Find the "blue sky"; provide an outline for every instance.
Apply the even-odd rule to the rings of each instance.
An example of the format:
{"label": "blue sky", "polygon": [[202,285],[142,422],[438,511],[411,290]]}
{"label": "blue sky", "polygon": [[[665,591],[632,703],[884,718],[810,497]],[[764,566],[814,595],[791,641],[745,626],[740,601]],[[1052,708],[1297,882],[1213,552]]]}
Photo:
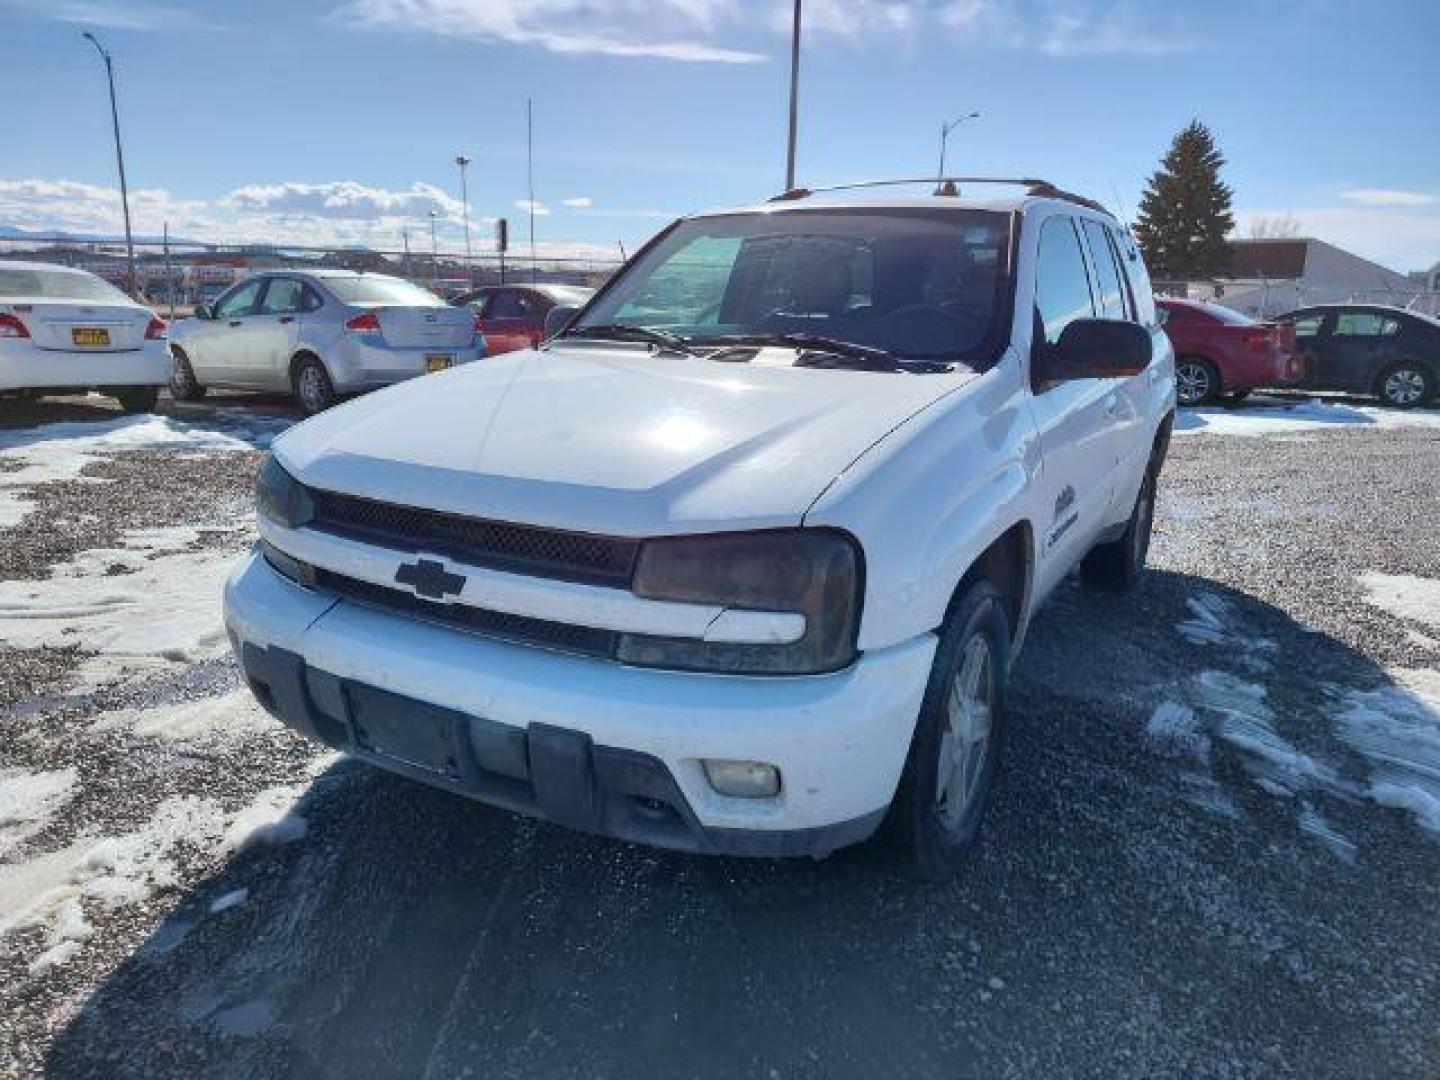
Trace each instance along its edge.
{"label": "blue sky", "polygon": [[[6,104],[5,152],[0,158],[0,225],[87,230],[118,226],[118,202],[101,63],[79,33],[92,28],[115,54],[137,229],[215,238],[397,244],[402,226],[428,239],[428,210],[440,211],[442,246],[461,242],[456,152],[471,155],[470,198],[477,239],[497,213],[519,224],[525,192],[524,98],[535,99],[537,235],[554,248],[631,246],[686,209],[753,201],[782,183],[790,0],[260,0],[224,4],[111,0],[0,0],[5,42],[0,97]],[[1181,4],[1127,0],[809,0],[802,75],[800,180],[815,183],[934,170],[940,121],[974,109],[983,113],[952,136],[950,160],[955,171],[1042,175],[1129,212],[1173,133],[1193,116],[1212,125],[1227,156],[1244,236],[1254,219],[1292,218],[1302,229],[1406,271],[1440,260],[1440,111],[1433,102],[1440,5],[1430,0],[1223,0]]]}

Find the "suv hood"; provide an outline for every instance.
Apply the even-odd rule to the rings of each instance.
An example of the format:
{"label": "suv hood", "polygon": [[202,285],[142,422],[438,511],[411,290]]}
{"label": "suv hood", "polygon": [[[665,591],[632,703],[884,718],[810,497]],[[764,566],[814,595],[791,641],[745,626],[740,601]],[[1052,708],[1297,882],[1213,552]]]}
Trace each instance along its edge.
{"label": "suv hood", "polygon": [[795,525],[830,482],[878,440],[923,408],[976,377],[972,374],[920,375],[766,366],[657,355],[632,345],[574,345],[516,352],[408,382],[343,405],[292,429],[275,443],[275,453],[289,471],[309,486],[484,518],[588,532],[635,536]]}

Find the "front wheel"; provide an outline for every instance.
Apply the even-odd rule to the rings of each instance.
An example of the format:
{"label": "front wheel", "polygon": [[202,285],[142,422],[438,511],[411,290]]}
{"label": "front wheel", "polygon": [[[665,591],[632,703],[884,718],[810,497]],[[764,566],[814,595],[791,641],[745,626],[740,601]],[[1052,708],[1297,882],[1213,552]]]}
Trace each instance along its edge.
{"label": "front wheel", "polygon": [[189,359],[183,351],[176,347],[172,347],[172,366],[169,384],[170,395],[177,401],[195,401],[204,397],[207,389],[198,382]]}
{"label": "front wheel", "polygon": [[1147,468],[1132,514],[1121,537],[1113,541],[1096,545],[1085,557],[1081,565],[1082,576],[1087,583],[1113,591],[1125,591],[1133,587],[1143,574],[1152,535],[1156,492],[1155,474]]}
{"label": "front wheel", "polygon": [[1005,697],[1009,666],[1010,631],[1002,597],[988,581],[971,584],[953,607],[941,635],[904,770],[885,825],[891,844],[905,855],[909,869],[925,880],[943,880],[954,875],[977,832],[991,795],[1005,732]]}
{"label": "front wheel", "polygon": [[1385,404],[1398,408],[1410,408],[1422,403],[1434,395],[1435,388],[1428,370],[1412,362],[1403,361],[1387,367],[1379,382],[1379,396]]}
{"label": "front wheel", "polygon": [[1177,401],[1181,406],[1194,407],[1213,403],[1220,395],[1221,385],[1218,371],[1210,361],[1197,357],[1182,357],[1177,360],[1175,370]]}
{"label": "front wheel", "polygon": [[302,410],[308,415],[314,415],[334,405],[337,399],[333,384],[323,364],[317,357],[306,357],[297,365],[293,378],[294,394]]}

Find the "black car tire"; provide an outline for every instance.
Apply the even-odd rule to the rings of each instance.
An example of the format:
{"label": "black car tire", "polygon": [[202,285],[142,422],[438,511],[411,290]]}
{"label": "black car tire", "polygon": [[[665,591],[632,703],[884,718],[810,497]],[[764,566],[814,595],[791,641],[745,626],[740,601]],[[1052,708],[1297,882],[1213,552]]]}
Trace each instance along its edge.
{"label": "black car tire", "polygon": [[1218,399],[1223,387],[1218,370],[1210,360],[1197,356],[1181,356],[1176,359],[1175,363],[1178,404],[1185,407],[1198,407],[1212,404]]}
{"label": "black car tire", "polygon": [[[905,869],[922,880],[943,881],[954,876],[977,832],[991,795],[1005,737],[1005,699],[1010,657],[1010,629],[1002,596],[988,580],[977,580],[968,585],[953,606],[942,631],[901,778],[883,828],[889,845],[903,856]],[[942,787],[939,776],[946,754],[953,760],[958,745],[964,756],[949,773],[952,782]],[[983,722],[985,733],[982,746],[978,737],[959,738],[957,724],[964,724],[971,736]],[[976,695],[970,697],[961,682],[976,676]],[[951,805],[957,779],[964,797]],[[984,719],[971,707],[984,698]]]}
{"label": "black car tire", "polygon": [[333,406],[338,399],[333,383],[322,361],[313,356],[306,356],[295,365],[292,378],[292,386],[296,400],[306,415],[314,415]]}
{"label": "black car tire", "polygon": [[1413,361],[1402,360],[1393,362],[1382,369],[1376,383],[1376,395],[1387,405],[1397,408],[1412,408],[1430,400],[1435,396],[1437,389],[1435,377],[1424,365]]}
{"label": "black car tire", "polygon": [[206,395],[207,388],[199,384],[189,360],[185,353],[176,346],[171,346],[172,366],[169,387],[170,394],[176,401],[198,401]]}
{"label": "black car tire", "polygon": [[1111,591],[1126,591],[1133,588],[1143,574],[1152,535],[1156,492],[1156,481],[1153,469],[1147,468],[1136,502],[1124,533],[1116,540],[1096,545],[1081,562],[1082,577],[1088,584]]}

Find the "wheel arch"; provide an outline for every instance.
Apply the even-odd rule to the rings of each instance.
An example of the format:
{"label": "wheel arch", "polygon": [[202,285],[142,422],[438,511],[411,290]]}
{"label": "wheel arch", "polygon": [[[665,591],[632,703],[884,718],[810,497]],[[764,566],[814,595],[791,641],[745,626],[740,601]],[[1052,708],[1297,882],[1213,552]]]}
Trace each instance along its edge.
{"label": "wheel arch", "polygon": [[289,384],[293,389],[300,365],[306,361],[312,359],[321,364],[329,375],[330,371],[328,366],[318,352],[309,346],[302,346],[294,351],[289,360],[287,370]]}
{"label": "wheel arch", "polygon": [[1004,598],[1011,636],[1012,657],[1018,651],[1026,631],[1035,572],[1034,531],[1030,521],[1023,519],[1013,523],[992,540],[974,559],[954,587],[945,610],[945,622],[949,620],[967,589],[976,581],[988,580]]}

